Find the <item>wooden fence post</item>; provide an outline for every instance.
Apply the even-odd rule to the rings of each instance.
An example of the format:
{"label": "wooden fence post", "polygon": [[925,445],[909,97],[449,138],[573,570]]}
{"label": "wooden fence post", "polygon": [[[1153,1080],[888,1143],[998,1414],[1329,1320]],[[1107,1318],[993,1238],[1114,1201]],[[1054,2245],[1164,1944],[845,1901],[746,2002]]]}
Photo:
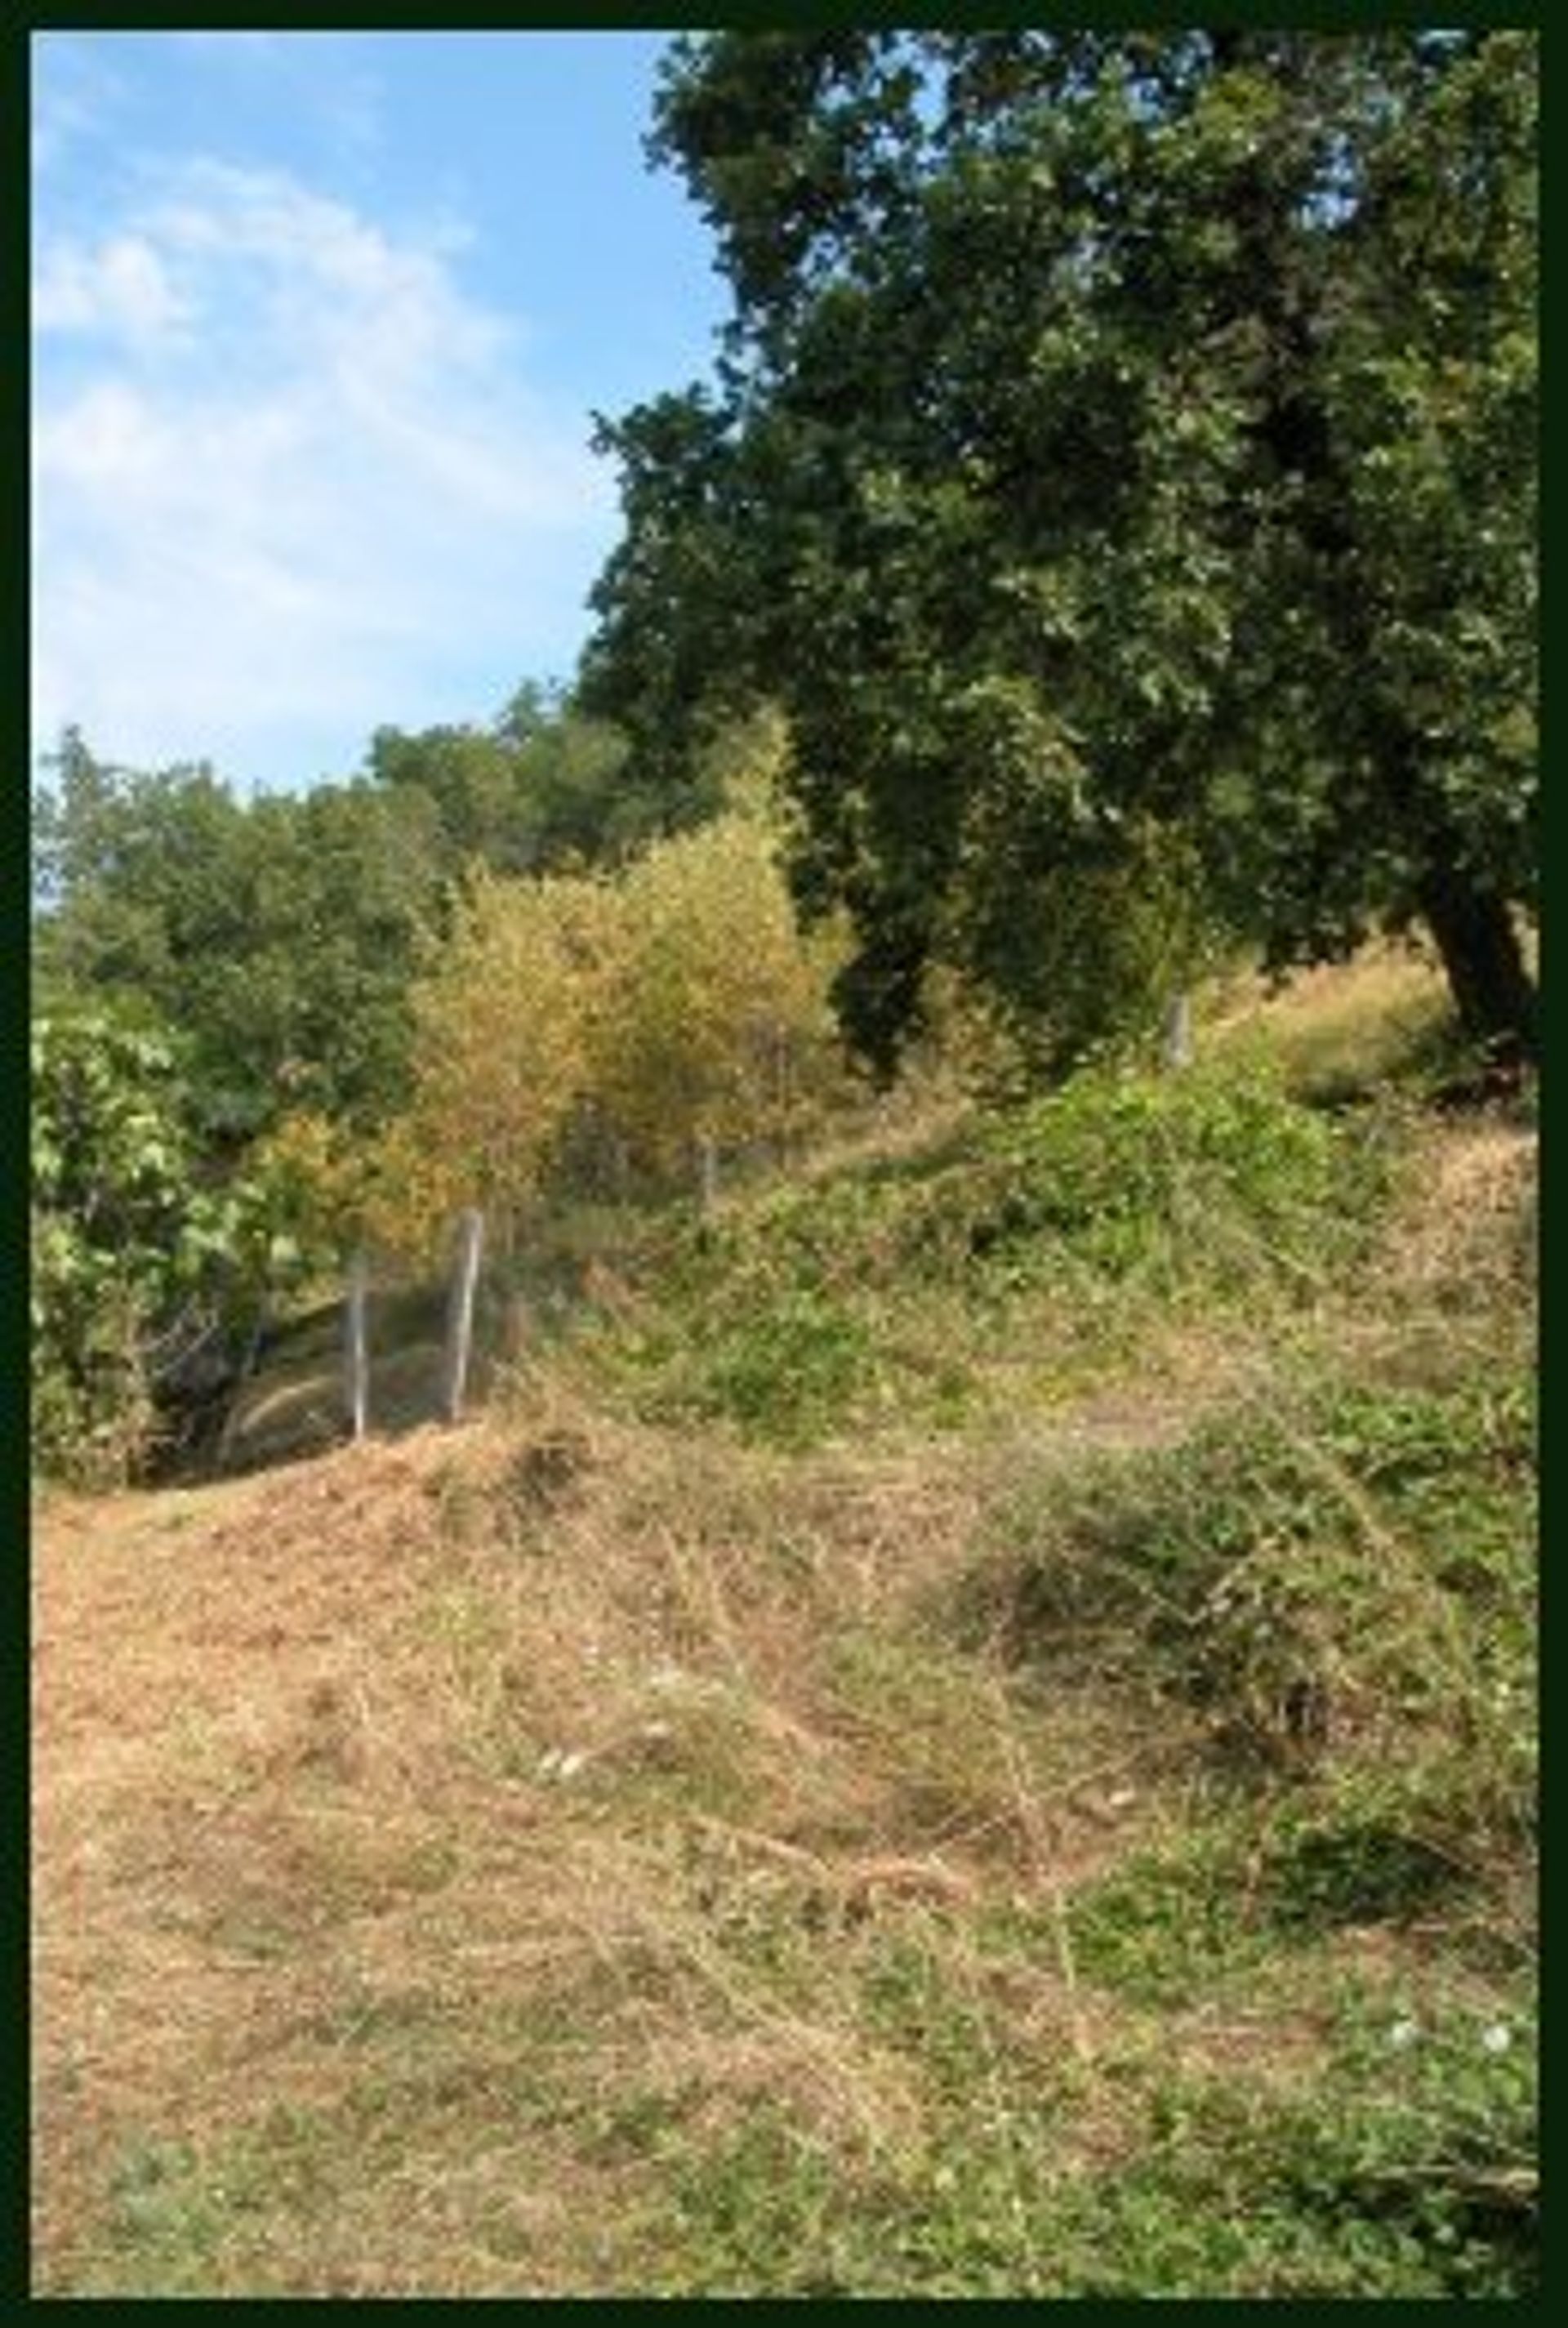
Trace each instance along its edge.
{"label": "wooden fence post", "polygon": [[471,1349],[474,1296],[484,1232],[484,1216],[475,1208],[462,1214],[449,1300],[442,1398],[444,1414],[447,1422],[455,1423],[461,1416]]}
{"label": "wooden fence post", "polygon": [[717,1148],[713,1139],[704,1137],[699,1143],[700,1210],[704,1217],[711,1216],[716,1205],[718,1180]]}
{"label": "wooden fence post", "polygon": [[271,1319],[271,1302],[265,1295],[260,1301],[233,1388],[230,1394],[215,1453],[215,1467],[221,1473],[227,1465],[237,1427],[243,1387],[255,1375]]}
{"label": "wooden fence post", "polygon": [[1164,1040],[1164,1056],[1166,1066],[1175,1070],[1184,1069],[1191,1064],[1193,1054],[1190,996],[1185,990],[1172,999],[1167,1012]]}
{"label": "wooden fence post", "polygon": [[367,1432],[369,1377],[366,1325],[369,1273],[367,1255],[359,1250],[351,1260],[345,1309],[345,1391],[352,1439],[357,1442],[364,1438]]}

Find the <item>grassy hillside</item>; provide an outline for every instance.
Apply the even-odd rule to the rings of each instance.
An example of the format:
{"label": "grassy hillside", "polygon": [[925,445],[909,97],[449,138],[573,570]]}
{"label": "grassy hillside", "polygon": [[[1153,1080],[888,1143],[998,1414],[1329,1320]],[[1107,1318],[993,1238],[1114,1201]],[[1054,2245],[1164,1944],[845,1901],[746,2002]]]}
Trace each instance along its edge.
{"label": "grassy hillside", "polygon": [[52,2294],[1518,2295],[1535,2286],[1534,1131],[1519,1108],[1428,1105],[1440,1014],[1419,968],[1382,962],[1318,978],[1270,1003],[1240,995],[1197,1070],[1172,1081],[1091,1077],[1033,1109],[871,1146],[621,1241],[556,1320],[538,1289],[523,1356],[469,1427],[425,1426],[207,1487],[43,1507],[35,1553],[35,2292]]}

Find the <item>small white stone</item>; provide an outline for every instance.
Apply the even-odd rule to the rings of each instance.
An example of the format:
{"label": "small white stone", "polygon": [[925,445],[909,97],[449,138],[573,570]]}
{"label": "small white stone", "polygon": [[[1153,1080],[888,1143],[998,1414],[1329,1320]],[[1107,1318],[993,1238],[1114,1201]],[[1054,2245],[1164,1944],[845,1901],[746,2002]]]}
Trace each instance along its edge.
{"label": "small white stone", "polygon": [[1388,2040],[1390,2046],[1397,2050],[1406,2049],[1416,2042],[1420,2033],[1417,2023],[1413,2020],[1403,2019],[1393,2024],[1389,2032]]}
{"label": "small white stone", "polygon": [[1488,2025],[1482,2032],[1480,2041],[1484,2050],[1490,2054],[1500,2054],[1510,2049],[1513,2040],[1513,2032],[1507,2024],[1498,2023]]}

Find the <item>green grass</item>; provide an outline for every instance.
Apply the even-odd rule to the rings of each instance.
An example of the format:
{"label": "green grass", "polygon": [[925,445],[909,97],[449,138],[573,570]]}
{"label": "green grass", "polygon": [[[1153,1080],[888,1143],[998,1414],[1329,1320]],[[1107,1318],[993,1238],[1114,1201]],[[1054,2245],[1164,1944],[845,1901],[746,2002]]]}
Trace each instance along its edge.
{"label": "green grass", "polygon": [[[1068,2049],[1023,2045],[1006,2018],[1007,1977],[1028,1970],[1019,1933],[1009,1953],[953,1948],[938,1929],[916,1928],[862,1943],[852,1994],[859,2040],[896,2057],[921,2103],[918,2123],[871,2143],[853,2123],[808,2116],[763,2094],[740,2107],[699,2073],[602,2088],[591,2077],[593,2023],[483,2028],[456,2021],[357,2028],[355,2051],[396,2050],[397,2071],[362,2070],[335,2107],[274,2107],[216,2145],[159,2137],[127,2145],[113,2174],[103,2246],[80,2290],[136,2294],[433,2292],[387,2259],[386,2209],[370,2199],[367,2177],[418,2211],[437,2166],[450,2179],[453,2146],[507,2164],[465,2210],[446,2290],[541,2292],[540,2240],[523,2199],[536,2176],[581,2211],[572,2234],[577,2289],[664,2295],[1523,2295],[1535,2288],[1534,2003],[1417,1993],[1407,1984],[1302,1975],[1284,1997],[1256,1988],[1283,2030],[1304,2016],[1313,2023],[1310,2069],[1282,2073],[1264,2040],[1258,2062],[1203,2065],[1161,2047],[1151,2022],[1129,2021],[1113,2048],[1084,2061]],[[1245,1998],[1233,1985],[1224,2007],[1245,2026]],[[593,2205],[615,2191],[619,2212],[595,2220]],[[799,1963],[773,1970],[779,1985],[804,1978]]]}
{"label": "green grass", "polygon": [[[858,2164],[765,2107],[752,2113],[721,2146],[696,2154],[678,2121],[663,2129],[674,2250],[657,2284],[662,2294],[1116,2296],[1525,2295],[1535,2290],[1534,2045],[1529,2012],[1502,2019],[1455,2005],[1416,2020],[1386,1994],[1346,1994],[1333,2002],[1310,2093],[1253,2078],[1161,2069],[1136,2049],[1086,2077],[1070,2065],[1055,2078],[1009,2070],[968,1999],[906,1966],[872,1985],[873,2010],[903,2014],[919,2036],[944,2102],[919,2152]],[[1083,2156],[1091,2092],[1102,2152]]]}
{"label": "green grass", "polygon": [[603,1324],[584,1339],[600,1385],[621,1391],[647,1419],[727,1423],[744,1438],[795,1449],[895,1421],[923,1429],[961,1428],[1009,1404],[1020,1366],[1032,1384],[1066,1397],[1124,1367],[1155,1321],[1216,1318],[1243,1306],[1297,1307],[1357,1265],[1385,1203],[1404,1132],[1396,1109],[1336,1121],[1291,1098],[1267,1072],[1223,1061],[1176,1078],[1107,1071],[1086,1074],[1054,1095],[974,1125],[962,1147],[949,1141],[938,1159],[849,1169],[824,1181],[737,1197],[713,1221],[660,1229],[627,1263],[643,1298],[632,1323]]}

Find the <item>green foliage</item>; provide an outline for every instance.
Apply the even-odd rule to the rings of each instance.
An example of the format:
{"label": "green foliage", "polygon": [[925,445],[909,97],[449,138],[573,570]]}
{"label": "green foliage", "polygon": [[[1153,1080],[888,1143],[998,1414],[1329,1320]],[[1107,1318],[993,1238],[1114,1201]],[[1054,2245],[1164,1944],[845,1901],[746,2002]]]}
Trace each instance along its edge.
{"label": "green foliage", "polygon": [[352,1127],[320,1113],[297,1109],[287,1113],[252,1144],[246,1156],[245,1179],[270,1228],[274,1285],[303,1284],[325,1273],[335,1274],[350,1248],[361,1239],[371,1193],[371,1167],[363,1144]]}
{"label": "green foliage", "polygon": [[1022,1265],[1024,1250],[1045,1235],[1063,1238],[1095,1266],[1115,1272],[1148,1261],[1186,1240],[1192,1263],[1212,1267],[1236,1234],[1289,1262],[1328,1257],[1337,1216],[1346,1236],[1354,1236],[1383,1183],[1376,1147],[1286,1098],[1266,1073],[1210,1070],[1175,1076],[1082,1075],[1058,1094],[988,1129],[981,1144],[985,1202],[971,1218],[969,1244],[1000,1267]]}
{"label": "green foliage", "polygon": [[1244,1831],[1212,1822],[1162,1846],[1128,1854],[1105,1878],[1081,1888],[1073,1900],[1070,1928],[1075,1961],[1083,1978],[1147,2007],[1181,2007],[1217,1989],[1233,1991],[1266,1961],[1272,1937],[1247,1912],[1247,1837]]}
{"label": "green foliage", "polygon": [[989,1016],[1003,1037],[1002,1062],[1014,1081],[1038,1091],[1096,1058],[1148,1052],[1176,996],[1217,966],[1227,950],[1217,915],[1205,898],[1204,876],[1196,851],[1183,835],[1145,821],[1125,833],[1114,861],[1066,868],[1031,841],[1029,821],[992,795],[974,804],[962,841],[962,906],[939,950],[957,965],[971,996],[984,996]]}
{"label": "green foliage", "polygon": [[274,1257],[264,1203],[247,1183],[205,1188],[193,1178],[195,1147],[176,1047],[160,1032],[119,1022],[100,1012],[35,1018],[31,1036],[33,1450],[42,1470],[85,1478],[117,1478],[132,1472],[155,1439],[159,1387],[177,1378],[264,1283]]}
{"label": "green foliage", "polygon": [[[626,533],[601,578],[581,699],[621,719],[661,781],[691,760],[706,718],[761,696],[788,716],[803,898],[848,906],[859,945],[838,988],[850,1031],[885,1065],[919,1016],[925,962],[948,962],[1069,1052],[1143,998],[1141,981],[1218,916],[1282,963],[1345,953],[1373,927],[1429,924],[1469,1033],[1530,1047],[1535,1008],[1511,911],[1535,899],[1535,45],[1529,33],[1233,32],[711,34],[677,43],[664,70],[653,146],[703,205],[737,303],[717,383],[660,398],[600,430],[621,465]],[[1143,877],[1166,853],[1184,874],[1179,912]],[[1085,928],[1110,965],[1101,997],[1082,970]],[[1067,980],[1051,940],[1070,898]]]}
{"label": "green foliage", "polygon": [[1260,1870],[1258,1909],[1265,1922],[1292,1934],[1323,1932],[1347,1926],[1410,1923],[1451,1901],[1453,1892],[1465,1889],[1466,1874],[1441,1849],[1394,1825],[1353,1816],[1311,1826],[1274,1846]]}
{"label": "green foliage", "polygon": [[983,1119],[961,1155],[899,1170],[852,1172],[736,1201],[711,1221],[651,1238],[640,1270],[646,1297],[631,1330],[601,1338],[602,1360],[631,1380],[652,1412],[728,1416],[750,1435],[797,1443],[887,1413],[952,1422],[973,1400],[1000,1326],[1047,1303],[1066,1358],[1097,1332],[1130,1331],[1155,1302],[1214,1307],[1260,1296],[1284,1301],[1355,1263],[1387,1190],[1394,1135],[1385,1127],[1325,1118],[1286,1098],[1259,1069],[1220,1066],[1169,1076],[1086,1072],[1052,1097]]}
{"label": "green foliage", "polygon": [[407,1096],[410,1062],[409,989],[430,940],[449,926],[461,878],[475,865],[504,876],[619,861],[667,829],[717,812],[728,765],[723,748],[676,796],[653,795],[627,774],[624,740],[536,687],[524,686],[493,727],[377,731],[362,779],[242,801],[205,765],[142,774],[103,765],[72,728],[51,759],[34,812],[35,969],[44,996],[127,1000],[182,1030],[210,1138],[239,1144],[302,1112],[363,1126],[383,1122]]}
{"label": "green foliage", "polygon": [[215,1148],[240,1144],[301,1105],[363,1119],[385,1110],[402,1087],[407,1037],[405,994],[418,941],[439,901],[431,804],[417,793],[382,796],[365,784],[240,801],[205,767],[144,774],[101,766],[71,734],[53,763],[56,782],[35,803],[35,978],[43,999],[127,1004],[182,1030],[205,1137]]}
{"label": "green foliage", "polygon": [[712,815],[719,805],[716,785],[700,770],[677,791],[660,793],[628,770],[626,740],[608,723],[586,717],[550,690],[525,682],[496,721],[486,727],[446,725],[411,735],[389,727],[378,729],[370,746],[369,768],[375,784],[392,797],[422,796],[434,811],[434,851],[446,878],[455,878],[476,859],[499,876],[535,875],[619,862],[663,831]]}
{"label": "green foliage", "polygon": [[749,1434],[779,1444],[806,1444],[830,1432],[864,1393],[875,1365],[875,1341],[868,1321],[827,1295],[805,1288],[784,1290],[756,1314],[731,1305],[724,1318],[715,1319],[692,1367],[681,1366],[688,1347],[679,1330],[664,1341],[643,1341],[639,1351],[640,1364],[671,1366],[675,1378],[652,1403],[652,1412],[694,1413],[731,1419]]}
{"label": "green foliage", "polygon": [[1074,2190],[1057,2221],[1068,2264],[1060,2293],[1095,2295],[1410,2296],[1526,2295],[1536,2287],[1532,2029],[1515,2023],[1507,2053],[1488,2052],[1485,2022],[1472,2011],[1452,2010],[1406,2055],[1388,2043],[1395,2022],[1384,2003],[1365,2035],[1342,2046],[1307,2103],[1239,2089],[1228,2079],[1172,2080],[1154,2099],[1155,2145],[1135,2162]]}
{"label": "green foliage", "polygon": [[1385,1993],[1347,1998],[1334,2017],[1329,2061],[1310,2100],[1245,2098],[1217,2079],[1163,2097],[1166,2153],[1113,2185],[1103,2238],[1133,2199],[1163,2183],[1166,2201],[1214,2209],[1226,2187],[1246,2195],[1254,2229],[1243,2246],[1246,2280],[1258,2293],[1304,2295],[1321,2294],[1529,2295],[1536,2283],[1535,2177],[1536,2055],[1535,2013],[1527,2001],[1499,2016],[1495,2007],[1442,2002],[1404,2015]]}

